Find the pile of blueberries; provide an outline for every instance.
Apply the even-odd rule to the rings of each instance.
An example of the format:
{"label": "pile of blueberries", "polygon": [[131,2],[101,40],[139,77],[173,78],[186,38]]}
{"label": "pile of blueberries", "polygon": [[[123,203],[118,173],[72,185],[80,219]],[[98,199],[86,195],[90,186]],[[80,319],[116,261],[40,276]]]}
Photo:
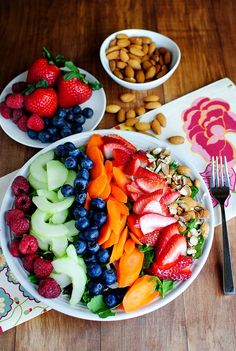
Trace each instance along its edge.
{"label": "pile of blueberries", "polygon": [[70,108],[58,108],[56,114],[51,118],[44,118],[44,124],[45,126],[43,130],[39,132],[30,129],[26,132],[31,139],[39,140],[43,143],[50,143],[73,134],[80,133],[83,131],[83,125],[87,119],[93,118],[94,112],[89,106],[83,109],[78,105]]}
{"label": "pile of blueberries", "polygon": [[122,302],[124,295],[124,289],[114,289],[110,288],[117,280],[116,271],[106,267],[111,253],[109,249],[102,249],[97,241],[101,227],[107,222],[107,215],[106,202],[101,198],[91,198],[89,210],[87,210],[83,207],[86,200],[86,192],[90,177],[90,171],[93,166],[93,161],[81,150],[76,148],[73,143],[68,142],[58,146],[55,150],[55,154],[64,164],[68,168],[76,171],[77,175],[74,181],[74,186],[66,184],[61,187],[61,192],[64,197],[75,196],[75,201],[70,210],[71,218],[75,219],[75,227],[80,231],[78,240],[74,243],[77,254],[83,258],[87,266],[87,273],[89,280],[87,287],[91,296],[99,295],[103,295],[104,301],[108,307],[114,307]]}

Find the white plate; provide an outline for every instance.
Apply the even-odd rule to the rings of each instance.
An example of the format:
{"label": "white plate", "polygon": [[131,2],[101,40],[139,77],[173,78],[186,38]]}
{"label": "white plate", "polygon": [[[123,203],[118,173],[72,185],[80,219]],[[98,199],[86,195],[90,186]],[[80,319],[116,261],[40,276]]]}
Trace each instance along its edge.
{"label": "white plate", "polygon": [[[138,133],[123,131],[100,130],[95,132],[104,135],[115,133],[123,137],[135,145],[139,148],[144,150],[156,148],[158,146],[167,148],[171,151],[173,158],[188,166],[192,171],[191,177],[200,179],[201,185],[199,197],[210,213],[210,217],[209,221],[210,231],[205,243],[202,256],[194,262],[192,269],[192,276],[184,282],[178,282],[175,287],[164,299],[158,298],[148,305],[134,312],[126,313],[123,311],[117,311],[117,315],[104,319],[104,321],[112,321],[128,319],[143,315],[158,309],[169,303],[185,291],[199,274],[205,263],[209,254],[212,243],[214,230],[214,219],[212,203],[208,190],[201,176],[191,163],[176,155],[174,146],[170,146],[165,143],[160,141],[153,137]],[[83,319],[102,321],[99,317],[88,310],[86,306],[78,305],[75,307],[70,306],[66,297],[62,295],[55,299],[47,299],[42,297],[38,292],[35,285],[30,282],[27,278],[28,273],[23,268],[21,260],[12,256],[9,251],[8,247],[11,237],[9,227],[5,224],[4,213],[13,206],[14,199],[11,191],[11,187],[9,186],[4,197],[1,208],[0,217],[0,227],[2,230],[0,238],[2,249],[7,262],[11,270],[18,280],[36,299],[41,301],[52,308],[68,315]],[[58,145],[67,141],[71,141],[77,146],[83,145],[87,142],[89,138],[94,132],[88,132],[71,136],[63,139],[52,144],[35,155],[23,166],[16,175],[20,175],[27,176],[30,164],[38,155],[54,148]]]}
{"label": "white plate", "polygon": [[[83,127],[83,132],[94,130],[101,120],[104,114],[106,105],[106,97],[105,92],[103,88],[99,89],[100,90],[93,91],[92,95],[90,99],[84,103],[80,105],[82,108],[89,107],[94,110],[94,114],[91,119],[87,119]],[[34,140],[29,137],[26,132],[21,131],[14,122],[10,119],[5,119],[0,113],[0,124],[5,133],[10,137],[16,141],[22,144],[32,147],[39,148],[43,148],[49,145],[49,143],[42,143],[38,140]],[[26,81],[27,73],[29,71],[26,71],[16,77],[11,81],[7,85],[2,92],[0,96],[0,102],[5,101],[5,96],[12,92],[11,88],[14,83],[22,81]],[[98,81],[95,77],[83,69],[79,68],[80,71],[92,82]]]}

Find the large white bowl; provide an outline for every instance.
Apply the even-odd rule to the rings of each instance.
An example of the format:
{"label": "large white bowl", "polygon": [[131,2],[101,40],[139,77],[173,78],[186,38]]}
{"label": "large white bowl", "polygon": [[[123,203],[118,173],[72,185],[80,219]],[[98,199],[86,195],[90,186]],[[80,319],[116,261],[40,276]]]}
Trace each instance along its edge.
{"label": "large white bowl", "polygon": [[[103,67],[108,74],[115,82],[124,87],[133,90],[147,90],[152,89],[159,86],[168,80],[173,74],[177,68],[180,62],[181,54],[180,50],[178,46],[174,41],[167,37],[159,33],[147,30],[139,29],[126,29],[114,33],[107,37],[103,42],[100,49],[100,59]],[[172,58],[170,69],[164,76],[158,79],[149,82],[143,83],[131,83],[121,79],[114,75],[109,66],[109,61],[106,57],[106,51],[110,43],[119,33],[123,33],[128,35],[129,37],[133,36],[144,37],[151,37],[152,41],[156,43],[158,48],[163,47],[167,49],[171,52]]]}
{"label": "large white bowl", "polygon": [[[168,145],[152,137],[142,134],[126,131],[100,130],[95,132],[104,135],[115,133],[123,137],[138,147],[145,150],[159,146],[166,147],[170,149],[174,158],[187,165],[192,169],[192,176],[200,179],[201,185],[200,195],[201,200],[210,212],[210,220],[209,218],[210,231],[206,240],[202,256],[193,264],[192,275],[187,281],[177,283],[176,286],[164,299],[158,298],[150,304],[143,308],[131,313],[126,313],[123,311],[117,311],[117,315],[103,319],[106,321],[113,321],[134,318],[148,313],[158,309],[169,303],[186,290],[198,275],[204,265],[209,254],[212,243],[214,224],[213,209],[210,196],[207,188],[203,180],[200,175],[192,164],[176,154],[176,148]],[[9,185],[2,203],[0,214],[0,222],[1,234],[0,239],[2,248],[7,262],[13,273],[19,281],[36,299],[41,301],[52,308],[68,315],[83,319],[92,320],[96,320],[103,321],[99,317],[88,310],[85,306],[79,305],[75,307],[71,307],[68,302],[67,298],[63,295],[55,299],[47,299],[42,297],[37,291],[36,286],[27,279],[28,274],[23,267],[20,259],[13,257],[10,253],[8,247],[11,240],[10,228],[6,225],[4,217],[5,213],[8,209],[12,208],[14,199]],[[19,171],[17,175],[28,176],[29,167],[33,160],[41,154],[53,149],[58,145],[67,141],[71,141],[78,146],[83,145],[87,142],[89,138],[94,132],[87,132],[68,137],[52,144],[39,152],[28,161]]]}

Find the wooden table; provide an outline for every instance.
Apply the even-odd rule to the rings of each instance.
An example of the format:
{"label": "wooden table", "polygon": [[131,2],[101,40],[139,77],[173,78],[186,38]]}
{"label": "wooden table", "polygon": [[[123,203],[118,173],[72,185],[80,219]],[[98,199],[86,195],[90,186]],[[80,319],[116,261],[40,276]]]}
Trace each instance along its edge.
{"label": "wooden table", "polygon": [[[55,53],[61,53],[70,58],[81,67],[91,72],[103,82],[108,102],[118,102],[119,93],[126,91],[113,82],[102,69],[99,59],[99,47],[106,36],[115,31],[127,28],[143,28],[159,32],[170,37],[179,44],[182,54],[181,64],[172,78],[162,86],[152,91],[160,95],[163,103],[172,100],[209,83],[226,76],[236,81],[235,55],[236,51],[236,2],[232,0],[200,0],[196,1],[190,0],[157,0],[141,1],[121,0],[117,1],[75,0],[62,1],[50,0],[4,0],[0,1],[1,67],[0,90],[14,77],[28,68],[32,61],[40,54],[42,46],[47,46]],[[83,321],[52,311],[4,333],[0,337],[0,351],[72,350],[83,351],[96,350],[109,351],[113,350],[126,351],[163,351],[167,350],[184,351],[210,351],[236,351],[236,296],[224,296],[222,292],[222,275],[221,271],[222,257],[221,230],[217,227],[211,253],[201,273],[187,291],[165,307],[150,314],[133,320],[106,323]],[[23,165],[37,150],[18,144],[0,130],[0,177]],[[234,237],[236,224],[235,219],[228,222],[233,256],[234,268],[236,263],[236,241]],[[98,127],[108,128],[116,124],[112,115],[106,115]],[[141,92],[136,95],[141,99],[147,92]]]}

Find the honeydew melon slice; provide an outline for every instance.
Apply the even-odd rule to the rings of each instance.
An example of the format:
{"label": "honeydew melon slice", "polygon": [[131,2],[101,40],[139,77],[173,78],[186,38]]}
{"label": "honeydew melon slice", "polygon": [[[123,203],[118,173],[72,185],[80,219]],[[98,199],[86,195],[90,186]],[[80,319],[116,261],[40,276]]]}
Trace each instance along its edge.
{"label": "honeydew melon slice", "polygon": [[74,186],[74,181],[77,175],[77,173],[73,170],[68,170],[68,174],[67,178],[65,182],[65,184],[70,184],[68,185]]}
{"label": "honeydew melon slice", "polygon": [[38,209],[32,214],[31,218],[31,222],[32,232],[42,238],[49,239],[49,240],[53,238],[64,237],[66,238],[67,234],[69,237],[71,234],[68,228],[63,224],[55,224],[45,223],[48,218],[48,214]]}
{"label": "honeydew melon slice", "polygon": [[57,160],[51,160],[47,162],[47,173],[46,171],[47,176],[48,190],[53,190],[57,189],[62,186],[65,182],[67,178],[68,174],[68,170],[64,165],[64,164]]}
{"label": "honeydew melon slice", "polygon": [[59,200],[56,192],[47,190],[48,189],[40,189],[36,191],[39,196],[43,196],[47,199],[52,202],[58,202]]}
{"label": "honeydew melon slice", "polygon": [[50,277],[54,278],[60,286],[62,289],[71,284],[71,279],[68,275],[60,273],[52,272],[50,275]]}
{"label": "honeydew melon slice", "polygon": [[33,202],[36,206],[38,208],[42,211],[52,215],[65,210],[69,208],[72,204],[74,201],[74,197],[68,197],[63,199],[65,200],[54,203],[50,202],[46,197],[42,196],[34,196],[32,199]]}
{"label": "honeydew melon slice", "polygon": [[28,180],[31,186],[32,187],[37,190],[40,189],[48,189],[48,186],[46,182],[42,182],[33,177],[31,173],[28,177]]}
{"label": "honeydew melon slice", "polygon": [[69,213],[68,209],[66,209],[60,212],[55,213],[50,219],[49,221],[54,224],[63,224],[66,220],[67,217]]}
{"label": "honeydew melon slice", "polygon": [[[54,159],[54,150],[53,152],[52,150],[40,155],[34,160],[30,166],[30,173],[33,177],[35,179],[43,183],[47,183],[47,177],[46,166],[48,162]],[[48,190],[52,190],[54,189],[50,189]]]}

